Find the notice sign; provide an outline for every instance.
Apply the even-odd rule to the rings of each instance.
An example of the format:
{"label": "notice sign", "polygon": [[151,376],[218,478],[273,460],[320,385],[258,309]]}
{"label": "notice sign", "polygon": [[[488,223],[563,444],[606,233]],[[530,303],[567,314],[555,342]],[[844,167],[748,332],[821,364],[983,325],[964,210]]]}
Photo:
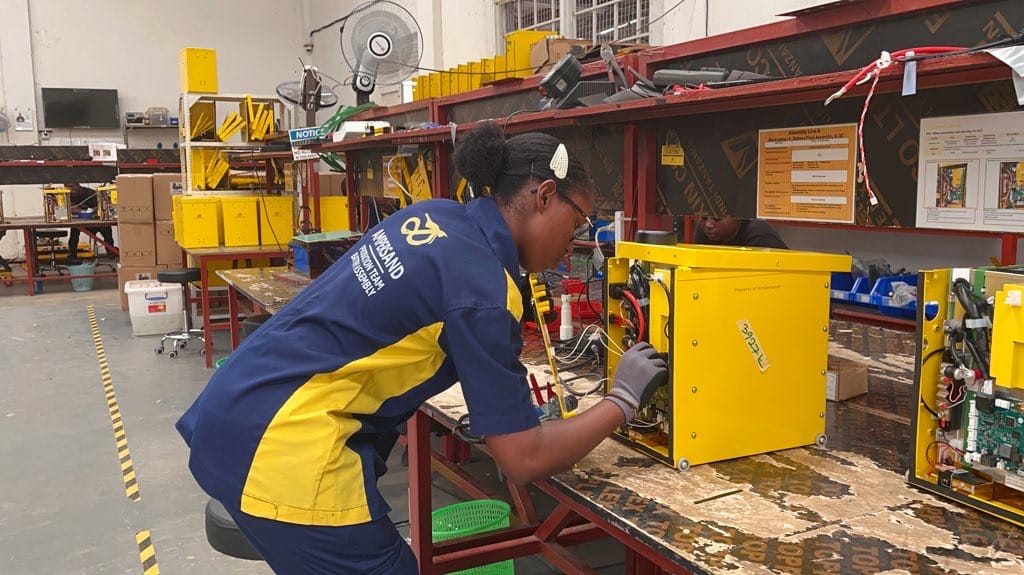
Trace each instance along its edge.
{"label": "notice sign", "polygon": [[922,118],[920,125],[921,129],[918,178],[917,227],[1024,233],[1024,111],[961,116]]}
{"label": "notice sign", "polygon": [[759,134],[757,217],[767,219],[803,220],[825,222],[854,223],[855,162],[856,158],[856,124],[833,125],[761,130]]}
{"label": "notice sign", "polygon": [[321,128],[317,127],[309,127],[289,130],[289,140],[292,148],[293,160],[298,161],[315,159],[319,158],[317,154],[306,149],[305,146],[322,142],[324,134]]}

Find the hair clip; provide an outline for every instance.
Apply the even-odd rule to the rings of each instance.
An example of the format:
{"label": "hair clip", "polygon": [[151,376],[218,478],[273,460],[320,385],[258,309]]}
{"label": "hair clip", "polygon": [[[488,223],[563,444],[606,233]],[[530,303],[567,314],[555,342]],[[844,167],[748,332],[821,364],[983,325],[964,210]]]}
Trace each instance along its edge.
{"label": "hair clip", "polygon": [[561,180],[567,176],[569,161],[567,149],[564,143],[559,143],[551,160],[549,166],[557,178]]}

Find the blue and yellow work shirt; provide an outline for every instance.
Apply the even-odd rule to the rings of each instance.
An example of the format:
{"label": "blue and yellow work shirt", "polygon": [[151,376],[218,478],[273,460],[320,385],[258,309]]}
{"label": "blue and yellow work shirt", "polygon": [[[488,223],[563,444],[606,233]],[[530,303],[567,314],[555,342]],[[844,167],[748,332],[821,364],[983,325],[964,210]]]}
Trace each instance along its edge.
{"label": "blue and yellow work shirt", "polygon": [[517,287],[518,255],[509,230],[493,199],[478,199],[467,206],[446,199],[421,202],[395,213],[369,232],[351,250],[252,335],[224,363],[176,426],[191,448],[189,467],[200,485],[214,498],[237,503],[246,514],[296,524],[338,526],[367,522],[386,515],[390,509],[375,486],[386,470],[385,461],[397,438],[396,427],[409,418],[424,401],[460,381],[471,417],[471,432],[485,436],[519,432],[538,425],[519,355],[522,349],[520,322],[524,303]]}

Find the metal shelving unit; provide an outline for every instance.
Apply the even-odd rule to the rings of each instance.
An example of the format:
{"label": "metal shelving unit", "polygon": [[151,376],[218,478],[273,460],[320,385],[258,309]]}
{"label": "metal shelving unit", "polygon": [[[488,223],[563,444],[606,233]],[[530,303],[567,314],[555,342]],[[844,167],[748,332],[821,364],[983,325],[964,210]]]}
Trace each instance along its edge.
{"label": "metal shelving unit", "polygon": [[[193,178],[195,171],[193,152],[198,150],[215,151],[219,150],[225,162],[228,162],[227,152],[234,150],[248,151],[263,146],[266,140],[249,140],[250,118],[245,106],[246,99],[250,97],[254,106],[262,105],[268,106],[273,110],[275,121],[284,130],[286,121],[286,107],[276,96],[232,94],[183,93],[179,100],[179,112],[181,135],[180,154],[183,179],[183,195],[203,195],[222,194],[228,190],[207,189],[203,186],[197,186]],[[213,130],[216,131],[228,114],[235,110],[245,121],[246,125],[227,141],[205,140],[193,140],[191,136],[193,128],[193,107],[201,103],[209,104],[212,111]],[[222,104],[235,104],[237,109],[229,109]],[[274,132],[278,126],[272,126],[270,133]]]}

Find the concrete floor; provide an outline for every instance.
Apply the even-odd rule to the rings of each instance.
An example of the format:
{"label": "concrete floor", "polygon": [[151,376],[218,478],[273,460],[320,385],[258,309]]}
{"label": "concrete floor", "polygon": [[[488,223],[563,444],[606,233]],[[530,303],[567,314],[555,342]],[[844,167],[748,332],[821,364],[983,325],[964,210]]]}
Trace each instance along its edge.
{"label": "concrete floor", "polygon": [[[270,574],[270,569],[263,563],[234,559],[217,553],[205,542],[203,510],[207,499],[186,470],[187,449],[172,426],[211,376],[197,352],[190,348],[175,360],[152,354],[159,337],[132,337],[129,316],[120,310],[115,281],[103,279],[89,292],[73,293],[66,282],[47,282],[45,295],[29,298],[22,284],[0,288],[0,494],[0,573],[7,575],[62,575],[141,574],[142,568],[135,537],[137,532],[149,529],[161,574]],[[88,318],[90,304],[95,311],[142,498],[133,502],[126,495]],[[623,573],[623,547],[608,539],[576,548],[577,553],[602,573]],[[395,452],[390,474],[381,482],[397,523],[407,519],[407,478]],[[454,487],[438,477],[434,483],[434,509],[459,500]],[[535,557],[515,561],[519,575],[556,573]],[[467,469],[496,485],[493,463],[481,461],[468,464]],[[228,352],[226,334],[214,342],[217,358]],[[544,495],[537,498],[538,511],[546,512],[553,504]]]}

